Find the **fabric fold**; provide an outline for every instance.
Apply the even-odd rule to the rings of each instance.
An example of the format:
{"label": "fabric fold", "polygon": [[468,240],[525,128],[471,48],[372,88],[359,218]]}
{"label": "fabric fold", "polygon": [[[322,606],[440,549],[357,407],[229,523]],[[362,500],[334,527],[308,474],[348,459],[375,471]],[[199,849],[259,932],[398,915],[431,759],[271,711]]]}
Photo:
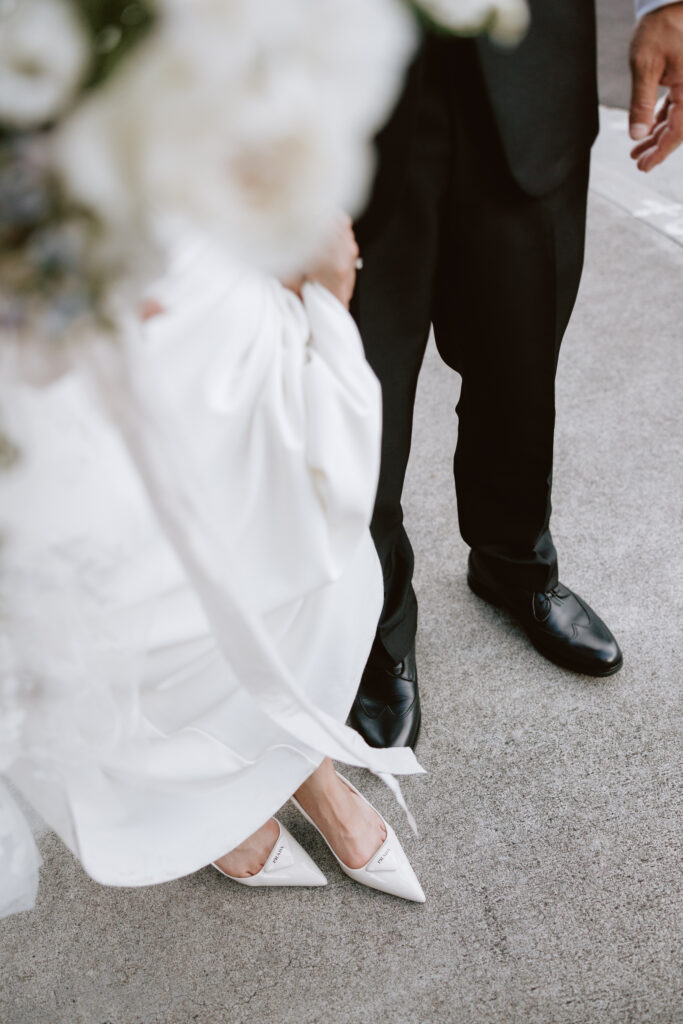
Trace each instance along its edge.
{"label": "fabric fold", "polygon": [[[303,302],[275,281],[237,266],[202,241],[184,239],[159,294],[167,311],[144,328],[132,322],[119,340],[94,340],[75,354],[71,372],[41,390],[4,374],[0,382],[3,416],[22,453],[15,467],[0,475],[0,531],[5,539],[0,584],[8,613],[0,623],[0,637],[11,656],[0,673],[0,709],[19,716],[6,774],[99,882],[116,885],[151,885],[194,871],[237,845],[275,812],[325,756],[370,770],[384,780],[407,812],[395,775],[422,772],[411,749],[375,750],[344,724],[371,646],[383,598],[383,575],[368,531],[380,461],[380,388],[366,362],[357,329],[345,309],[319,285],[305,285]],[[16,848],[29,848],[13,810]]]}

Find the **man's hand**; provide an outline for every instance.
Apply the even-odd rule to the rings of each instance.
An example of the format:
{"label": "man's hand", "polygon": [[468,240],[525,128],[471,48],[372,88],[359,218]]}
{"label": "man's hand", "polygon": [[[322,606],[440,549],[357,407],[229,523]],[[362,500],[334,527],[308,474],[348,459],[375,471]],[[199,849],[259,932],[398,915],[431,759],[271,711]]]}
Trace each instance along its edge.
{"label": "man's hand", "polygon": [[[683,1],[668,4],[643,16],[638,23],[631,42],[630,59],[632,78],[632,91],[629,118],[631,139],[639,141],[630,154],[641,171],[649,171],[667,158],[683,141]],[[668,87],[668,96],[655,116],[655,109],[659,86]]]}

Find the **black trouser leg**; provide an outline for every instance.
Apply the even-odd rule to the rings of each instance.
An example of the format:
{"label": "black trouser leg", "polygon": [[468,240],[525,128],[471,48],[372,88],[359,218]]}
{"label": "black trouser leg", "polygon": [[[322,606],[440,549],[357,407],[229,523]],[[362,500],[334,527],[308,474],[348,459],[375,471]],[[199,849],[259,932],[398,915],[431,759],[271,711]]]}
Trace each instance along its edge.
{"label": "black trouser leg", "polygon": [[412,587],[413,553],[403,526],[401,497],[410,448],[415,390],[432,318],[441,357],[462,375],[458,443],[454,463],[461,533],[497,578],[526,589],[546,590],[557,580],[557,559],[549,529],[554,423],[554,382],[561,339],[573,306],[582,269],[588,160],[555,193],[539,198],[528,197],[514,184],[499,146],[483,85],[478,85],[473,48],[457,42],[458,56],[447,68],[463,80],[444,84],[443,69],[427,69],[417,130],[402,193],[382,231],[363,247],[364,268],[360,273],[352,308],[360,327],[369,360],[382,383],[384,403],[382,466],[372,530],[385,575],[385,599],[374,656],[400,662],[414,642],[418,612]]}
{"label": "black trouser leg", "polygon": [[512,180],[499,147],[483,89],[473,104],[471,95],[455,89],[455,96],[467,96],[467,104],[453,110],[455,158],[449,183],[446,220],[442,228],[434,322],[437,346],[444,360],[462,375],[462,390],[458,406],[459,428],[454,467],[460,529],[463,537],[497,579],[525,589],[547,590],[557,582],[557,557],[549,530],[555,413],[554,386],[560,344],[574,304],[582,269],[589,158],[552,194],[538,198],[528,197]]}
{"label": "black trouser leg", "polygon": [[419,124],[401,194],[382,232],[362,248],[363,268],[359,273],[351,308],[359,326],[368,359],[383,387],[383,426],[382,459],[377,499],[371,529],[383,568],[385,584],[385,601],[373,657],[397,664],[413,645],[417,626],[417,605],[412,586],[413,552],[403,524],[401,498],[411,443],[414,401],[419,371],[423,360],[431,322],[443,189],[447,179],[449,130],[445,95],[436,78],[426,74],[422,81],[423,90],[419,111]]}

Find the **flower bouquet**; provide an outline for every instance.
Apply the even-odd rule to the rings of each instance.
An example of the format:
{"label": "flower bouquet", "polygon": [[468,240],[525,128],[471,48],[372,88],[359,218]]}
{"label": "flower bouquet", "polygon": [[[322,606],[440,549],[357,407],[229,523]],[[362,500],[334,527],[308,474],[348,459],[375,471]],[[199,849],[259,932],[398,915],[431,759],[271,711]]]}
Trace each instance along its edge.
{"label": "flower bouquet", "polygon": [[490,31],[505,42],[518,37],[527,19],[523,0],[281,0],[59,0],[5,0],[0,7],[0,337],[42,351],[31,372],[54,374],[74,341],[105,331],[115,334],[120,316],[138,302],[147,282],[162,270],[163,226],[170,216],[211,234],[245,260],[280,274],[295,272],[316,252],[337,209],[357,210],[364,199],[372,169],[371,139],[396,97],[403,70],[415,44],[415,11],[449,31]]}

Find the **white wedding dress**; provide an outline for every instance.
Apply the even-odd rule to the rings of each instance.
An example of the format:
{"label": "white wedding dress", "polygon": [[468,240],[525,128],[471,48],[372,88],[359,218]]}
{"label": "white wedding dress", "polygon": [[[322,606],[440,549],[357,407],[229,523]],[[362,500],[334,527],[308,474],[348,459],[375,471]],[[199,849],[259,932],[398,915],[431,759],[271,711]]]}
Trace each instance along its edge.
{"label": "white wedding dress", "polygon": [[[390,774],[422,771],[409,749],[374,751],[344,724],[371,644],[382,601],[382,576],[368,530],[379,463],[380,397],[353,322],[338,302],[319,285],[305,285],[302,302],[272,279],[235,266],[203,242],[186,239],[159,294],[166,311],[118,347],[92,343],[63,375],[45,387],[31,386],[5,364],[0,385],[0,429],[17,444],[20,455],[0,476],[0,770],[66,843],[94,879],[113,886],[159,883],[196,870],[238,844],[278,809],[326,755],[379,772],[398,791]],[[38,857],[17,807],[0,781],[0,915],[33,905]]]}

